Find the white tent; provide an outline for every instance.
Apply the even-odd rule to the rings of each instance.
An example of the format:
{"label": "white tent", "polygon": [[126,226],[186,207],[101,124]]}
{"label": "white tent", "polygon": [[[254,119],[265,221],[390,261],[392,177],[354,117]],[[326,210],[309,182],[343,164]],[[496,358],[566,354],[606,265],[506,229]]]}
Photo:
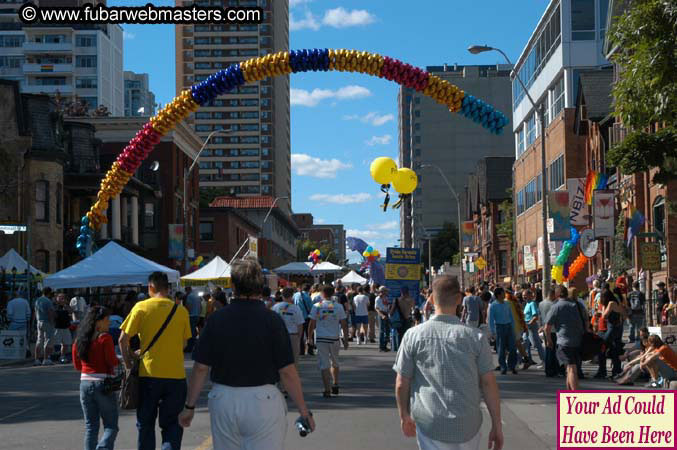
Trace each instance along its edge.
{"label": "white tent", "polygon": [[[17,273],[25,273],[28,265],[27,261],[20,256],[14,249],[9,249],[0,259],[0,268],[4,268],[5,271],[9,273],[14,267],[17,269]],[[30,268],[32,274],[44,276],[47,275],[34,267],[32,265]]]}
{"label": "white tent", "polygon": [[313,274],[338,274],[342,272],[342,268],[337,265],[327,261],[325,261],[318,264],[313,267],[313,264],[309,262],[307,264],[312,267],[311,272]]}
{"label": "white tent", "polygon": [[312,264],[305,262],[291,262],[272,270],[277,274],[298,275],[312,275],[310,268]]}
{"label": "white tent", "polygon": [[43,283],[45,287],[50,287],[54,289],[95,287],[123,285],[147,284],[148,276],[155,271],[166,273],[170,283],[176,283],[179,279],[179,272],[142,257],[128,250],[113,241],[109,243],[89,257],[63,270],[45,278]]}
{"label": "white tent", "polygon": [[348,285],[357,283],[358,284],[365,284],[367,281],[367,279],[361,276],[357,273],[355,271],[351,270],[351,272],[344,276],[341,280],[344,285]]}
{"label": "white tent", "polygon": [[224,260],[218,256],[215,256],[209,263],[196,271],[182,277],[181,278],[181,285],[205,285],[209,282],[220,284],[227,284],[229,287],[230,280],[231,266]]}

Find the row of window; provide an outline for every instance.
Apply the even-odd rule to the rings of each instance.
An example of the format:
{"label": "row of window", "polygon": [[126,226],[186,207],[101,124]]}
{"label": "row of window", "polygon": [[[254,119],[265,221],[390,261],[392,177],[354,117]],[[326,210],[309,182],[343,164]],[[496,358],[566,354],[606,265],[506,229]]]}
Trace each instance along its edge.
{"label": "row of window", "polygon": [[256,160],[257,161],[202,161],[199,163],[200,169],[241,169],[252,169],[260,167],[260,161]]}
{"label": "row of window", "polygon": [[184,40],[184,45],[188,45],[192,44],[199,45],[226,45],[249,44],[258,44],[260,39],[256,36],[231,36],[225,37],[217,36],[215,37],[196,37],[194,40],[186,38]]}
{"label": "row of window", "polygon": [[263,56],[267,55],[270,51],[264,49],[260,50],[256,49],[227,49],[229,50],[221,49],[198,49],[193,52],[194,57],[239,57],[243,56],[247,57]]}
{"label": "row of window", "polygon": [[[537,203],[542,200],[542,176],[540,175],[531,179],[516,195],[516,206],[518,215],[522,214]],[[565,184],[564,163],[564,155],[561,155],[548,167],[547,172],[549,182],[548,190],[553,191],[558,189]]]}
{"label": "row of window", "polygon": [[[259,111],[243,111],[241,112],[237,111],[223,112],[219,111],[215,112],[205,112],[201,111],[195,113],[195,118],[199,120],[230,119],[259,119]],[[233,123],[228,126],[232,129]]]}
{"label": "row of window", "polygon": [[269,24],[261,24],[257,26],[256,24],[243,24],[237,25],[233,24],[229,25],[206,25],[202,24],[198,25],[197,24],[193,27],[195,32],[236,32],[238,31],[243,32],[247,31],[254,32],[260,31],[260,34],[270,34],[271,28]]}
{"label": "row of window", "polygon": [[[259,156],[259,148],[241,149],[233,148],[231,149],[205,149],[202,153],[202,157],[213,157],[211,156],[222,157],[224,156],[229,157],[236,157],[255,156]],[[261,149],[261,154],[264,156],[268,156],[270,153],[270,149],[268,148]]]}
{"label": "row of window", "polygon": [[24,56],[0,56],[0,68],[9,69],[20,69],[24,61]]}
{"label": "row of window", "polygon": [[194,2],[190,1],[184,1],[184,5],[189,6],[195,5],[207,7],[208,6],[233,7],[237,6],[244,7],[253,7],[258,6],[265,7],[267,4],[267,0],[220,0],[199,0]]}
{"label": "row of window", "polygon": [[[531,115],[527,117],[522,125],[516,133],[516,157],[518,158],[533,144],[540,134],[540,125],[537,120],[537,113],[535,110]],[[564,79],[562,75],[551,89],[547,91],[543,101],[546,103],[545,112],[545,121],[547,127],[560,113],[564,109],[565,99]]]}
{"label": "row of window", "polygon": [[[249,106],[258,106],[259,100],[255,98],[253,99],[216,99],[209,102],[204,107],[226,107]],[[265,119],[270,117],[270,112],[261,112],[261,117]],[[271,102],[267,99],[263,99],[260,103],[264,106],[268,106]],[[268,90],[269,91],[267,86],[262,86],[261,90],[262,94],[267,94]],[[230,92],[235,94],[235,91]],[[238,93],[244,93],[243,91]],[[251,92],[245,92],[248,93],[253,93]]]}

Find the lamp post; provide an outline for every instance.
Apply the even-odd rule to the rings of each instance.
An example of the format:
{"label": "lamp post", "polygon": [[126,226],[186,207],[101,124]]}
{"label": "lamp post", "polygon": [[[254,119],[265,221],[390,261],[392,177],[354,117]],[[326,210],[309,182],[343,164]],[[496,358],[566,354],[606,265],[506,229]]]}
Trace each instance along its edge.
{"label": "lamp post", "polygon": [[213,136],[220,133],[225,134],[232,133],[231,129],[226,130],[222,129],[212,131],[209,135],[208,135],[196,156],[196,157],[188,169],[184,167],[183,190],[183,269],[185,272],[188,268],[187,241],[188,223],[188,204],[187,200],[188,194],[188,179],[198,161],[201,154],[206,147]]}
{"label": "lamp post", "polygon": [[[289,200],[289,197],[276,197],[264,218],[261,224],[260,231],[258,237],[262,237],[263,229],[264,226],[276,204],[278,200],[285,199]],[[244,247],[248,242],[249,238],[247,238],[241,246],[233,256],[229,264],[232,264]]]}
{"label": "lamp post", "polygon": [[[461,212],[461,206],[460,199],[456,192],[439,166],[428,164],[422,164],[420,168],[433,168],[437,170],[451,192],[457,204],[458,237],[459,252],[460,286],[462,293],[464,288],[463,261],[462,231]],[[429,259],[431,259],[431,239],[429,239]],[[430,267],[430,276],[432,281],[432,267]]]}
{"label": "lamp post", "polygon": [[[545,115],[545,101],[542,105],[538,106],[529,93],[527,88],[517,73],[512,68],[511,73],[511,77],[517,80],[522,88],[533,107],[538,113],[540,124],[542,177],[542,215],[543,250],[543,259],[542,266],[543,270],[542,279],[543,298],[546,298],[549,291],[550,281],[550,258],[547,227],[548,214],[547,207],[547,177],[545,136],[546,132]],[[472,54],[477,54],[489,51],[497,51],[504,57],[508,64],[512,66],[511,61],[503,51],[495,47],[475,45],[468,48],[468,51]]]}

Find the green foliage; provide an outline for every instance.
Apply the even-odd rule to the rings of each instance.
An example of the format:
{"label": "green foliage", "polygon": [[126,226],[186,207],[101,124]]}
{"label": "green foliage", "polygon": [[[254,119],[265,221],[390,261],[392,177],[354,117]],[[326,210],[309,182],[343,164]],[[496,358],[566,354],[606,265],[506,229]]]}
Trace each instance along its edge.
{"label": "green foliage", "polygon": [[657,122],[667,122],[674,125],[677,120],[677,3],[673,0],[635,0],[626,14],[616,18],[607,34],[611,46],[617,48],[611,60],[620,66],[621,70],[619,77],[613,88],[616,113],[627,127],[640,129]]}
{"label": "green foliage", "polygon": [[511,188],[506,191],[510,197],[504,201],[499,205],[499,209],[503,215],[503,222],[496,225],[497,234],[504,236],[512,243],[514,238],[513,227],[513,218],[514,210],[512,197],[512,190]]}
{"label": "green foliage", "polygon": [[653,178],[654,183],[665,184],[671,179],[677,177],[677,128],[669,127],[660,130],[655,133],[648,133],[641,131],[636,131],[629,134],[624,141],[614,147],[608,152],[607,161],[613,166],[619,167],[623,173],[630,174],[646,171],[656,167],[660,168]]}
{"label": "green foliage", "polygon": [[200,187],[200,208],[207,208],[212,201],[217,197],[230,195],[230,188],[220,187]]}
{"label": "green foliage", "polygon": [[620,214],[617,224],[613,241],[613,251],[611,257],[611,269],[614,274],[619,274],[632,268],[632,262],[629,255],[625,239],[624,240],[625,226],[625,216]]}
{"label": "green foliage", "polygon": [[[445,261],[451,264],[458,263],[459,259],[458,228],[455,223],[445,222],[440,232],[432,239],[432,266],[438,268],[443,265]],[[424,243],[422,251],[422,261],[427,267],[428,261],[428,244]]]}

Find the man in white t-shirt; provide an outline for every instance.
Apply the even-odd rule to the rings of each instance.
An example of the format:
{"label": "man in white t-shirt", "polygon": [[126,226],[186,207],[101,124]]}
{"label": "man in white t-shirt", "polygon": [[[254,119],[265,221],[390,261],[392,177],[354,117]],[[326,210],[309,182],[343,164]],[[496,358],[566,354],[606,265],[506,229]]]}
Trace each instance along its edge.
{"label": "man in white t-shirt", "polygon": [[375,309],[379,317],[379,347],[381,352],[388,352],[389,350],[387,344],[390,340],[390,335],[391,331],[389,315],[390,306],[390,301],[388,297],[388,290],[385,286],[381,286],[378,291],[378,295],[375,302]]}
{"label": "man in white t-shirt", "polygon": [[88,309],[88,306],[84,298],[77,293],[70,301],[69,305],[72,311],[72,317],[73,321],[77,322],[81,322],[86,314]]}
{"label": "man in white t-shirt", "polygon": [[369,321],[369,313],[368,309],[369,305],[369,297],[365,293],[365,289],[363,286],[359,286],[357,290],[357,295],[353,297],[354,309],[355,313],[354,322],[355,332],[358,345],[366,344],[367,334],[367,329]]}
{"label": "man in white t-shirt", "polygon": [[272,310],[281,316],[287,328],[291,343],[295,363],[298,363],[300,347],[300,341],[299,336],[303,329],[303,325],[305,321],[303,314],[299,306],[295,305],[293,301],[294,289],[287,287],[283,289],[282,294],[283,301],[273,305]]}
{"label": "man in white t-shirt", "polygon": [[[349,334],[345,309],[341,304],[332,299],[335,290],[331,285],[327,285],[322,288],[322,297],[313,307],[310,314],[309,335],[315,331],[315,340],[318,353],[318,360],[324,387],[323,397],[328,398],[339,393],[339,366],[338,362],[340,330],[343,329],[343,337],[344,349],[348,349]],[[333,382],[330,386],[330,375]]]}

